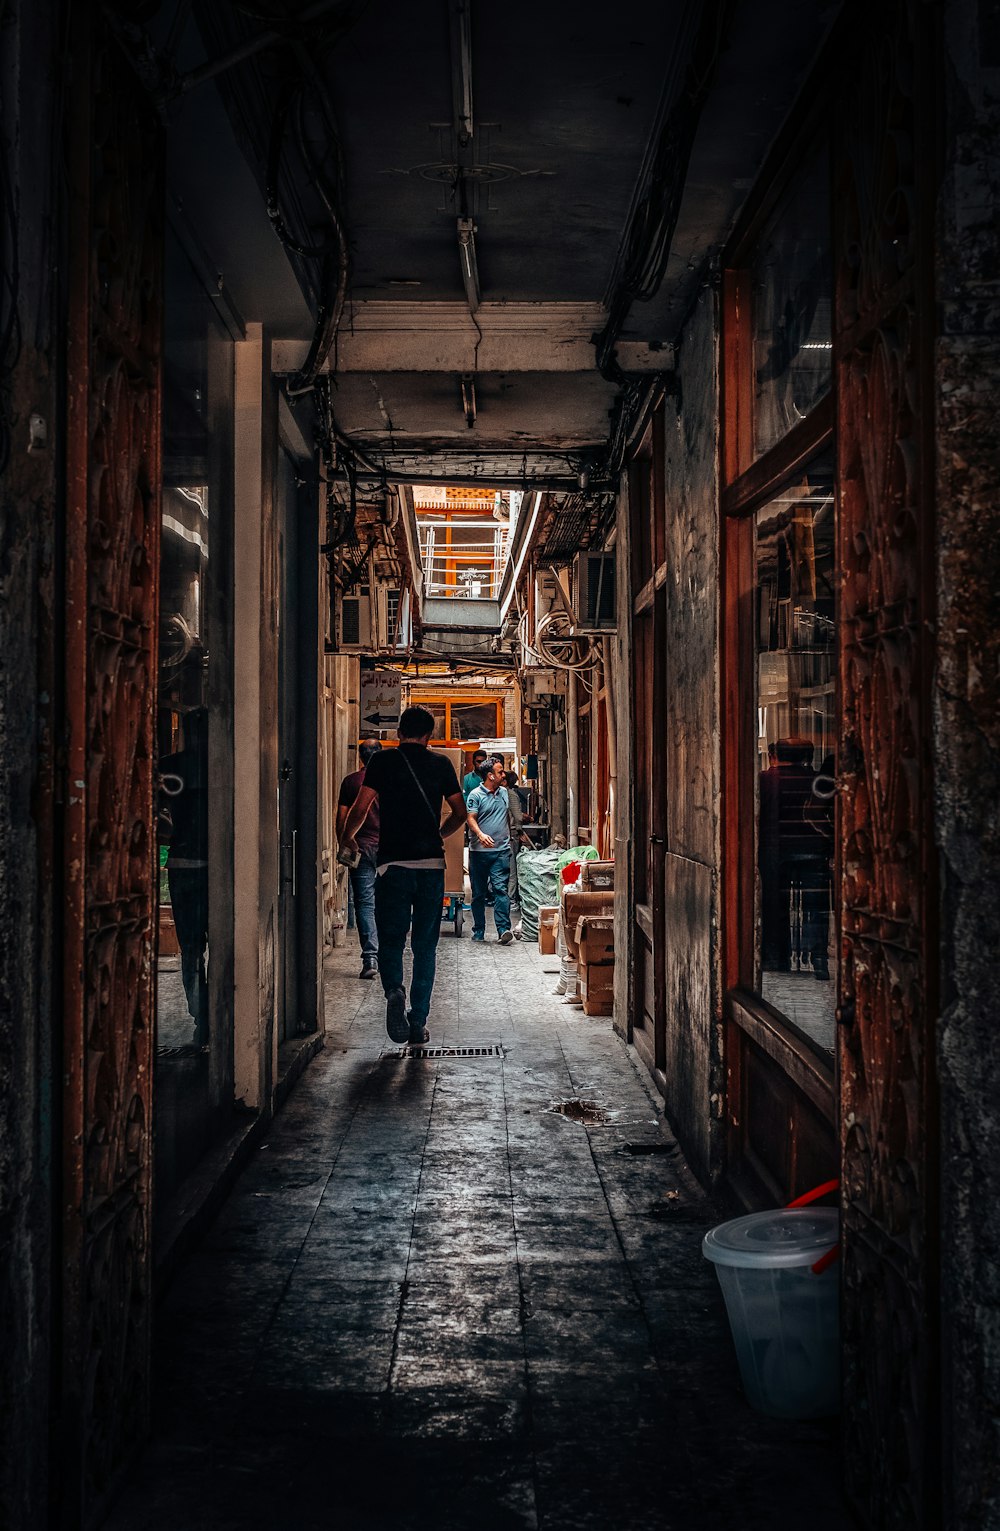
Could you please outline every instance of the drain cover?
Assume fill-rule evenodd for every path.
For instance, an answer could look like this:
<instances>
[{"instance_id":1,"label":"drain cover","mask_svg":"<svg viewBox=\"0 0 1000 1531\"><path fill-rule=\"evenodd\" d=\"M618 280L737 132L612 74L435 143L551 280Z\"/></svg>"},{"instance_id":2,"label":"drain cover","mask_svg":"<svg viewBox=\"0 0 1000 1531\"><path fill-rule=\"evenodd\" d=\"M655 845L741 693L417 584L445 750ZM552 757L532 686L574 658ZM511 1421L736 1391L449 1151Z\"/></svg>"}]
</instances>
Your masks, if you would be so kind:
<instances>
[{"instance_id":1,"label":"drain cover","mask_svg":"<svg viewBox=\"0 0 1000 1531\"><path fill-rule=\"evenodd\" d=\"M564 1101L554 1102L546 1109L567 1119L586 1125L607 1125L611 1119L610 1113L596 1101L572 1098Z\"/></svg>"},{"instance_id":2,"label":"drain cover","mask_svg":"<svg viewBox=\"0 0 1000 1531\"><path fill-rule=\"evenodd\" d=\"M427 1046L416 1045L408 1046L400 1051L389 1055L398 1059L409 1058L469 1058L504 1057L502 1045L497 1044L490 1045L461 1047Z\"/></svg>"}]
</instances>

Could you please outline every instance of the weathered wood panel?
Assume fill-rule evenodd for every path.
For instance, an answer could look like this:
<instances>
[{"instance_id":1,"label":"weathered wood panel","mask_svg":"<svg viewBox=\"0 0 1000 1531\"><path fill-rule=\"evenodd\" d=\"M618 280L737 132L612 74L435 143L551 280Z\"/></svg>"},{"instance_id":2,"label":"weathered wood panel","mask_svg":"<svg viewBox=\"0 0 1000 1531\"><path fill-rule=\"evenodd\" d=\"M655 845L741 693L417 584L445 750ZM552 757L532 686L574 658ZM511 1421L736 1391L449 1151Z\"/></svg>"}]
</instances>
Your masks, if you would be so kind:
<instances>
[{"instance_id":1,"label":"weathered wood panel","mask_svg":"<svg viewBox=\"0 0 1000 1531\"><path fill-rule=\"evenodd\" d=\"M68 1523L93 1520L119 1469L144 1435L148 1414L153 996L152 968L155 897L152 804L160 470L160 395L162 236L161 132L120 52L85 11L74 19L72 108L67 126L71 266L68 346L66 644L67 786L65 851L63 1329L63 1391L68 1469L64 1493Z\"/></svg>"},{"instance_id":2,"label":"weathered wood panel","mask_svg":"<svg viewBox=\"0 0 1000 1531\"><path fill-rule=\"evenodd\" d=\"M928 274L934 145L927 8L910 0L885 0L866 11L866 26L843 59L835 154L835 363L838 406L837 447L841 737L841 1032L845 1441L849 1492L869 1524L910 1530L934 1522L938 1474L936 1267L937 1257L933 1035L936 1018L934 943L935 885L930 825L929 580L933 504L927 379L932 340Z\"/></svg>"}]
</instances>

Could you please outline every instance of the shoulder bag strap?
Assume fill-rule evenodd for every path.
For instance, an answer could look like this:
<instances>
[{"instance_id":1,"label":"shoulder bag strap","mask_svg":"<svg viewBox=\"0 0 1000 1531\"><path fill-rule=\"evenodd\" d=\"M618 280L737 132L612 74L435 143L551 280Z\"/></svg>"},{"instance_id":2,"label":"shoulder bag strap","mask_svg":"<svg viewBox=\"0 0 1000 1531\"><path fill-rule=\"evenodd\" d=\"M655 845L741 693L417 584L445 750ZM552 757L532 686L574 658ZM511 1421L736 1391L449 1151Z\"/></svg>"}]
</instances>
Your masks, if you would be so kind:
<instances>
[{"instance_id":1,"label":"shoulder bag strap","mask_svg":"<svg viewBox=\"0 0 1000 1531\"><path fill-rule=\"evenodd\" d=\"M409 759L399 748L396 752L401 756L421 796L434 823L436 831L440 834L440 818L436 816L425 791Z\"/></svg>"}]
</instances>

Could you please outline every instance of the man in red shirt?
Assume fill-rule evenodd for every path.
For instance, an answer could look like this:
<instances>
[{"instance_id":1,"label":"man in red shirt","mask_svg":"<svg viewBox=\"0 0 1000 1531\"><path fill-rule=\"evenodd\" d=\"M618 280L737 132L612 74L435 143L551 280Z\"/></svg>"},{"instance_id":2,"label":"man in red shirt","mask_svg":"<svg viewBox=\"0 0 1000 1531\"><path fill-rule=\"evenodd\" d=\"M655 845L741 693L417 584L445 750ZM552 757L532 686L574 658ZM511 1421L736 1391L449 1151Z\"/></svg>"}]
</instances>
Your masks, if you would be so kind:
<instances>
[{"instance_id":1,"label":"man in red shirt","mask_svg":"<svg viewBox=\"0 0 1000 1531\"><path fill-rule=\"evenodd\" d=\"M359 864L350 870L350 883L355 915L362 951L361 979L374 979L378 971L378 937L375 919L376 856L380 830L379 806L377 797L371 804L355 837L360 856ZM359 748L361 768L347 775L341 783L336 814L336 833L338 842L342 842L348 813L358 795L368 762L382 750L378 742L362 742Z\"/></svg>"}]
</instances>

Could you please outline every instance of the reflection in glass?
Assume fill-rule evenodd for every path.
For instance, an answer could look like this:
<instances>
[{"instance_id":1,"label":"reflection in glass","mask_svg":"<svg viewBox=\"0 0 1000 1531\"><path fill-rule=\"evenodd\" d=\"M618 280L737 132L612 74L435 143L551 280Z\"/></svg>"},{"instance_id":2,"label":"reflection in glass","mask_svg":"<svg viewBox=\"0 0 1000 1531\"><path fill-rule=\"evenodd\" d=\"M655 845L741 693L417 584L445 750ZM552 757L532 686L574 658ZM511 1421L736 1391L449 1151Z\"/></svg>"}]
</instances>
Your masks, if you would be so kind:
<instances>
[{"instance_id":1,"label":"reflection in glass","mask_svg":"<svg viewBox=\"0 0 1000 1531\"><path fill-rule=\"evenodd\" d=\"M433 738L442 739L446 738L446 706L442 703L422 701L418 704L431 714L434 719Z\"/></svg>"},{"instance_id":2,"label":"reflection in glass","mask_svg":"<svg viewBox=\"0 0 1000 1531\"><path fill-rule=\"evenodd\" d=\"M832 1050L834 1027L832 884L835 723L834 501L831 468L824 462L816 465L756 513L755 602L757 629L757 772L758 782L759 958L762 996L824 1049Z\"/></svg>"},{"instance_id":3,"label":"reflection in glass","mask_svg":"<svg viewBox=\"0 0 1000 1531\"><path fill-rule=\"evenodd\" d=\"M160 687L158 721L158 755L161 786L158 819L161 866L161 944L158 971L158 1025L160 1046L206 1045L208 1041L207 957L208 937L208 761L207 652L201 633L208 546L204 490L172 486L164 488L161 559ZM176 946L176 954L162 949L168 945Z\"/></svg>"},{"instance_id":4,"label":"reflection in glass","mask_svg":"<svg viewBox=\"0 0 1000 1531\"><path fill-rule=\"evenodd\" d=\"M780 441L830 390L832 371L831 290L828 154L825 143L785 194L758 241L752 260L754 355L754 447L756 457Z\"/></svg>"},{"instance_id":5,"label":"reflection in glass","mask_svg":"<svg viewBox=\"0 0 1000 1531\"><path fill-rule=\"evenodd\" d=\"M485 704L465 703L451 703L451 721L452 737L459 740L471 740L490 739L496 737L497 718L496 705L491 702Z\"/></svg>"}]
</instances>

